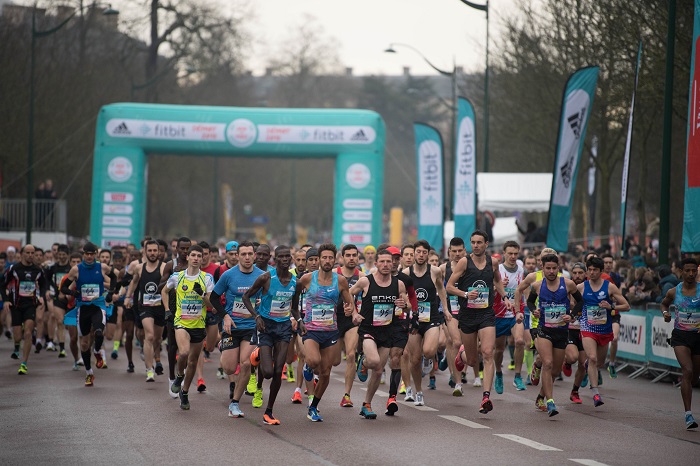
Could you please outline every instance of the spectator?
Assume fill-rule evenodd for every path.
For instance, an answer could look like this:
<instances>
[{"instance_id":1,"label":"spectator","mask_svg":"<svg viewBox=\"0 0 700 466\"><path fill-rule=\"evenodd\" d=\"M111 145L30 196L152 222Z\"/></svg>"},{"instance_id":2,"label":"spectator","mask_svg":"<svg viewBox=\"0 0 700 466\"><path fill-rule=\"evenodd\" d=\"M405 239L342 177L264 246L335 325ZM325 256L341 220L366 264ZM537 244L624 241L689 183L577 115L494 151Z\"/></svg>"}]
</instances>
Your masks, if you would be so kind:
<instances>
[{"instance_id":1,"label":"spectator","mask_svg":"<svg viewBox=\"0 0 700 466\"><path fill-rule=\"evenodd\" d=\"M636 246L632 246L629 250L630 261L631 261L633 267L637 268L640 267L646 267L646 263L642 255L641 257L639 248Z\"/></svg>"},{"instance_id":2,"label":"spectator","mask_svg":"<svg viewBox=\"0 0 700 466\"><path fill-rule=\"evenodd\" d=\"M653 275L650 271L643 275L639 285L631 287L627 298L630 304L641 305L651 302L656 302L656 299L660 296L660 292L654 281Z\"/></svg>"},{"instance_id":3,"label":"spectator","mask_svg":"<svg viewBox=\"0 0 700 466\"><path fill-rule=\"evenodd\" d=\"M681 282L679 278L674 274L669 266L664 264L659 266L656 270L657 273L660 278L659 285L661 289L660 295L657 297L656 302L660 303L665 296L669 290L675 287Z\"/></svg>"}]
</instances>

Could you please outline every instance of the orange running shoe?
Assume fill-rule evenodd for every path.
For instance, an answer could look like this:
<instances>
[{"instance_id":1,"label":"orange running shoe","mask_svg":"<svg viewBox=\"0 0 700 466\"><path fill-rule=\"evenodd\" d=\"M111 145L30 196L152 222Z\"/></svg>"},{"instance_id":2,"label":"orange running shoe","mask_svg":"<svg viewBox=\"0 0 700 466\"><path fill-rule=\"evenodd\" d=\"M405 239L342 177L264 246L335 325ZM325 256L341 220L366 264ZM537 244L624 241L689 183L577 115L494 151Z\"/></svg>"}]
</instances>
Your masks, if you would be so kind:
<instances>
[{"instance_id":1,"label":"orange running shoe","mask_svg":"<svg viewBox=\"0 0 700 466\"><path fill-rule=\"evenodd\" d=\"M277 419L271 414L269 414L269 416L266 412L263 417L263 422L268 425L280 425L280 421Z\"/></svg>"},{"instance_id":2,"label":"orange running shoe","mask_svg":"<svg viewBox=\"0 0 700 466\"><path fill-rule=\"evenodd\" d=\"M197 382L197 390L200 394L201 393L205 392L207 387L203 378L199 378Z\"/></svg>"},{"instance_id":3,"label":"orange running shoe","mask_svg":"<svg viewBox=\"0 0 700 466\"><path fill-rule=\"evenodd\" d=\"M302 402L302 396L300 392L300 391L295 390L291 398L292 403L295 404L301 404Z\"/></svg>"},{"instance_id":4,"label":"orange running shoe","mask_svg":"<svg viewBox=\"0 0 700 466\"><path fill-rule=\"evenodd\" d=\"M259 351L259 347L256 347L251 354L250 359L251 365L252 367L256 367L259 365L260 359Z\"/></svg>"}]
</instances>

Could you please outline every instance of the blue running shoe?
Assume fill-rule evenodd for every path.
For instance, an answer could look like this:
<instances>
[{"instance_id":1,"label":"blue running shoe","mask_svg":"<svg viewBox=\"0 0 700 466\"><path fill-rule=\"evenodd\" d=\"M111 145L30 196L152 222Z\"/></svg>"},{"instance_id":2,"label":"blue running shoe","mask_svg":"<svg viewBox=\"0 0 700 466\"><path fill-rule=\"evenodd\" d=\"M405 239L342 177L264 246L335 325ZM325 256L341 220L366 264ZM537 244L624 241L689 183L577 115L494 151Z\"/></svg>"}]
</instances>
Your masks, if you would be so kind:
<instances>
[{"instance_id":1,"label":"blue running shoe","mask_svg":"<svg viewBox=\"0 0 700 466\"><path fill-rule=\"evenodd\" d=\"M502 373L500 374L496 373L496 375L494 385L496 393L501 394L503 394L504 388L503 378L503 374Z\"/></svg>"},{"instance_id":2,"label":"blue running shoe","mask_svg":"<svg viewBox=\"0 0 700 466\"><path fill-rule=\"evenodd\" d=\"M428 387L428 389L432 390L436 390L436 381L435 377L430 377Z\"/></svg>"},{"instance_id":3,"label":"blue running shoe","mask_svg":"<svg viewBox=\"0 0 700 466\"><path fill-rule=\"evenodd\" d=\"M698 425L694 418L692 414L686 414L685 418L686 424L686 429L688 430L698 428Z\"/></svg>"},{"instance_id":4,"label":"blue running shoe","mask_svg":"<svg viewBox=\"0 0 700 466\"><path fill-rule=\"evenodd\" d=\"M442 356L439 360L438 364L438 368L440 371L444 371L448 369L448 362L446 358L446 352L443 352Z\"/></svg>"},{"instance_id":5,"label":"blue running shoe","mask_svg":"<svg viewBox=\"0 0 700 466\"><path fill-rule=\"evenodd\" d=\"M554 403L551 399L547 401L547 410L549 417L552 417L558 414L558 412Z\"/></svg>"},{"instance_id":6,"label":"blue running shoe","mask_svg":"<svg viewBox=\"0 0 700 466\"><path fill-rule=\"evenodd\" d=\"M363 405L361 409L360 416L361 416L367 419L376 419L377 415L372 410L371 405L367 403L363 403Z\"/></svg>"},{"instance_id":7,"label":"blue running shoe","mask_svg":"<svg viewBox=\"0 0 700 466\"><path fill-rule=\"evenodd\" d=\"M365 358L364 354L360 355L360 356L358 360L356 372L357 372L358 379L362 382L366 382L366 381L368 377L368 371L364 364L364 360Z\"/></svg>"},{"instance_id":8,"label":"blue running shoe","mask_svg":"<svg viewBox=\"0 0 700 466\"><path fill-rule=\"evenodd\" d=\"M322 417L318 414L317 408L316 408L312 406L308 408L307 419L311 420L313 422L321 422L323 421Z\"/></svg>"},{"instance_id":9,"label":"blue running shoe","mask_svg":"<svg viewBox=\"0 0 700 466\"><path fill-rule=\"evenodd\" d=\"M588 384L588 374L586 373L581 383L581 387L583 388L587 386Z\"/></svg>"},{"instance_id":10,"label":"blue running shoe","mask_svg":"<svg viewBox=\"0 0 700 466\"><path fill-rule=\"evenodd\" d=\"M526 387L524 383L520 374L516 374L514 378L513 384L516 388L518 391L522 391L526 390Z\"/></svg>"},{"instance_id":11,"label":"blue running shoe","mask_svg":"<svg viewBox=\"0 0 700 466\"><path fill-rule=\"evenodd\" d=\"M303 371L303 376L306 381L309 382L313 380L313 370L306 364L304 364Z\"/></svg>"}]
</instances>

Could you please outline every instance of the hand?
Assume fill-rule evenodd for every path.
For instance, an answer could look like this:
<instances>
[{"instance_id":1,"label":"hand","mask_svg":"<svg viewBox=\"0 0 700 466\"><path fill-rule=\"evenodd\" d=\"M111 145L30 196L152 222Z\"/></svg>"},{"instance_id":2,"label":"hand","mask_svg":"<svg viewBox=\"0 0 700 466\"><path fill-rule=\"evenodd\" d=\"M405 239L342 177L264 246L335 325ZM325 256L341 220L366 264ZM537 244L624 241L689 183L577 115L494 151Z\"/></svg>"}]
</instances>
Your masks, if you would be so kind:
<instances>
[{"instance_id":1,"label":"hand","mask_svg":"<svg viewBox=\"0 0 700 466\"><path fill-rule=\"evenodd\" d=\"M395 306L396 306L402 309L405 309L406 305L406 302L404 298L402 297L398 297L394 302Z\"/></svg>"},{"instance_id":2,"label":"hand","mask_svg":"<svg viewBox=\"0 0 700 466\"><path fill-rule=\"evenodd\" d=\"M3 312L9 312L10 310L10 303L11 302L7 301L3 303Z\"/></svg>"},{"instance_id":3,"label":"hand","mask_svg":"<svg viewBox=\"0 0 700 466\"><path fill-rule=\"evenodd\" d=\"M517 312L516 315L516 323L519 324L523 323L524 319L524 314L521 312Z\"/></svg>"},{"instance_id":4,"label":"hand","mask_svg":"<svg viewBox=\"0 0 700 466\"><path fill-rule=\"evenodd\" d=\"M444 311L443 314L445 321L445 323L449 323L453 319L453 315L452 317L451 312Z\"/></svg>"},{"instance_id":5,"label":"hand","mask_svg":"<svg viewBox=\"0 0 700 466\"><path fill-rule=\"evenodd\" d=\"M204 291L199 282L196 282L193 287L193 291L195 291L201 298L204 294Z\"/></svg>"},{"instance_id":6,"label":"hand","mask_svg":"<svg viewBox=\"0 0 700 466\"><path fill-rule=\"evenodd\" d=\"M664 311L666 312L663 312L664 321L666 322L670 322L672 317L670 312L668 311Z\"/></svg>"},{"instance_id":7,"label":"hand","mask_svg":"<svg viewBox=\"0 0 700 466\"><path fill-rule=\"evenodd\" d=\"M611 304L607 301L602 301L600 302L599 303L599 307L603 308L604 309L612 309L612 308Z\"/></svg>"},{"instance_id":8,"label":"hand","mask_svg":"<svg viewBox=\"0 0 700 466\"><path fill-rule=\"evenodd\" d=\"M534 309L536 310L531 311L531 313L534 317L539 319L540 317L540 310L538 309Z\"/></svg>"},{"instance_id":9,"label":"hand","mask_svg":"<svg viewBox=\"0 0 700 466\"><path fill-rule=\"evenodd\" d=\"M569 314L565 314L563 317L563 322L567 323L571 322L572 319L570 315Z\"/></svg>"},{"instance_id":10,"label":"hand","mask_svg":"<svg viewBox=\"0 0 700 466\"><path fill-rule=\"evenodd\" d=\"M168 310L165 310L165 319L166 321L170 321L172 322L174 320L174 316L171 310L170 309L166 309Z\"/></svg>"},{"instance_id":11,"label":"hand","mask_svg":"<svg viewBox=\"0 0 700 466\"><path fill-rule=\"evenodd\" d=\"M131 309L133 305L133 301L132 298L126 297L125 296L124 303L125 308L130 309Z\"/></svg>"},{"instance_id":12,"label":"hand","mask_svg":"<svg viewBox=\"0 0 700 466\"><path fill-rule=\"evenodd\" d=\"M299 333L303 336L304 335L306 335L307 331L306 327L303 321L299 321L301 322L298 322L299 329Z\"/></svg>"},{"instance_id":13,"label":"hand","mask_svg":"<svg viewBox=\"0 0 700 466\"><path fill-rule=\"evenodd\" d=\"M298 323L294 317L292 316L290 319L292 327L292 331L295 333L298 327Z\"/></svg>"},{"instance_id":14,"label":"hand","mask_svg":"<svg viewBox=\"0 0 700 466\"><path fill-rule=\"evenodd\" d=\"M347 316L351 316L354 310L356 309L354 303L344 303L343 308L344 306L344 315Z\"/></svg>"},{"instance_id":15,"label":"hand","mask_svg":"<svg viewBox=\"0 0 700 466\"><path fill-rule=\"evenodd\" d=\"M257 317L256 315L256 327L259 332L263 332L263 334L266 330L265 325L263 319L259 314Z\"/></svg>"},{"instance_id":16,"label":"hand","mask_svg":"<svg viewBox=\"0 0 700 466\"><path fill-rule=\"evenodd\" d=\"M474 290L467 293L467 299L472 300L473 300L479 297L479 292Z\"/></svg>"},{"instance_id":17,"label":"hand","mask_svg":"<svg viewBox=\"0 0 700 466\"><path fill-rule=\"evenodd\" d=\"M236 328L236 326L231 317L227 314L225 314L223 321L223 329L226 333L230 334L231 332L231 328Z\"/></svg>"},{"instance_id":18,"label":"hand","mask_svg":"<svg viewBox=\"0 0 700 466\"><path fill-rule=\"evenodd\" d=\"M513 311L515 308L513 304L508 297L504 297L502 301L505 306L507 310Z\"/></svg>"},{"instance_id":19,"label":"hand","mask_svg":"<svg viewBox=\"0 0 700 466\"><path fill-rule=\"evenodd\" d=\"M359 326L364 319L365 318L358 313L353 311L352 318L353 325L358 326Z\"/></svg>"}]
</instances>

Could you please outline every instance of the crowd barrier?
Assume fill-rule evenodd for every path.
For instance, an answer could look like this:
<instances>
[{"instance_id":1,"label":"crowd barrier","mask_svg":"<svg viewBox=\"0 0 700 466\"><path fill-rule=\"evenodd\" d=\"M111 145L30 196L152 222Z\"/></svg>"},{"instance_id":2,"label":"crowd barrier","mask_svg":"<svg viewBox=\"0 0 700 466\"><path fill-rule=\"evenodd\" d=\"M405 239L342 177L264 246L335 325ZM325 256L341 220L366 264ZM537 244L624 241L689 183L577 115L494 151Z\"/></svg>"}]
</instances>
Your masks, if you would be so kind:
<instances>
[{"instance_id":1,"label":"crowd barrier","mask_svg":"<svg viewBox=\"0 0 700 466\"><path fill-rule=\"evenodd\" d=\"M668 343L673 327L673 321L665 323L659 305L648 305L646 310L632 309L628 312L621 312L620 333L618 343L618 358L625 361L618 366L618 371L629 366L635 370L628 377L636 378L646 374L651 374L653 383L657 382L670 375L680 375L680 367L675 357L673 349Z\"/></svg>"}]
</instances>

